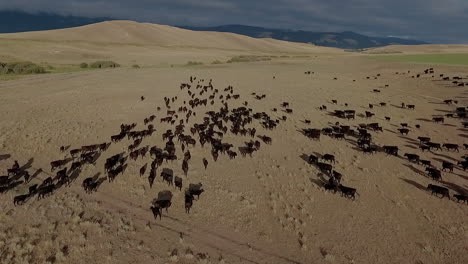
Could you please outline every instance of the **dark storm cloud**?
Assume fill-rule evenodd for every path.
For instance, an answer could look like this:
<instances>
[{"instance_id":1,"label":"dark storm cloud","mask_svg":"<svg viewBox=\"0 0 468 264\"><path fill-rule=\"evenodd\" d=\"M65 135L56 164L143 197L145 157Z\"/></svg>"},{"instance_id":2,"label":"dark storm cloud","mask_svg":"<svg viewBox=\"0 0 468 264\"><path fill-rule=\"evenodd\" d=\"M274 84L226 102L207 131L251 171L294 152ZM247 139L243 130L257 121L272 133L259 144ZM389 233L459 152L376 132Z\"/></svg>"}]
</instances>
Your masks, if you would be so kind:
<instances>
[{"instance_id":1,"label":"dark storm cloud","mask_svg":"<svg viewBox=\"0 0 468 264\"><path fill-rule=\"evenodd\" d=\"M217 25L234 24L256 25L266 27L309 30L314 31L343 31L347 30L375 36L392 36L430 41L436 43L468 43L468 30L466 26L468 22L468 0L16 0L0 2L0 9L17 9L32 12L42 11L91 17L102 16L173 25L213 26Z\"/></svg>"}]
</instances>

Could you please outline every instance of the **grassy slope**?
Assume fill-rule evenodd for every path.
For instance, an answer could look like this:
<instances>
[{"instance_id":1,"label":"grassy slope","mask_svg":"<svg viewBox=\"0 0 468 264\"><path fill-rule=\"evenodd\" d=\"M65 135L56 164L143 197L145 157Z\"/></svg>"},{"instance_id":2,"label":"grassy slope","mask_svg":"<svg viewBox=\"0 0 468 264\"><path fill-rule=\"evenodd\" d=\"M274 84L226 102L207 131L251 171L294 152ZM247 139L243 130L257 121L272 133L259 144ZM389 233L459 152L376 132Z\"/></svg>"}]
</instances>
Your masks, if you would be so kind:
<instances>
[{"instance_id":1,"label":"grassy slope","mask_svg":"<svg viewBox=\"0 0 468 264\"><path fill-rule=\"evenodd\" d=\"M380 60L395 62L401 62L420 63L441 64L464 65L468 65L468 53L460 53L458 54L432 54L398 55L389 55L373 56L371 57Z\"/></svg>"}]
</instances>

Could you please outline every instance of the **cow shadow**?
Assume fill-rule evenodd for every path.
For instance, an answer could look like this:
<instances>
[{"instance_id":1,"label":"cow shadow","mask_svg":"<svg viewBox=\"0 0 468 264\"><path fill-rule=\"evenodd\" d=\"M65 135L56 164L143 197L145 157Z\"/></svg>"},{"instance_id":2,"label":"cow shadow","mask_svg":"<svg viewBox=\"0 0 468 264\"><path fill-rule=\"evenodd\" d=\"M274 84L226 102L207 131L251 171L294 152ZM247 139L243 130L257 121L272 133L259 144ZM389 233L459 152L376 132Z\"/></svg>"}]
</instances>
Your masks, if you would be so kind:
<instances>
[{"instance_id":1,"label":"cow shadow","mask_svg":"<svg viewBox=\"0 0 468 264\"><path fill-rule=\"evenodd\" d=\"M307 154L303 153L304 154L300 155L300 158L306 162L307 163L309 163L308 158L309 156Z\"/></svg>"},{"instance_id":2,"label":"cow shadow","mask_svg":"<svg viewBox=\"0 0 468 264\"><path fill-rule=\"evenodd\" d=\"M412 145L407 144L403 146L413 149L419 149L413 145Z\"/></svg>"},{"instance_id":3,"label":"cow shadow","mask_svg":"<svg viewBox=\"0 0 468 264\"><path fill-rule=\"evenodd\" d=\"M80 175L81 173L81 168L79 168L75 169L69 176L68 175L70 183L74 182Z\"/></svg>"},{"instance_id":4,"label":"cow shadow","mask_svg":"<svg viewBox=\"0 0 468 264\"><path fill-rule=\"evenodd\" d=\"M0 154L0 161L5 160L10 158L12 156L9 154Z\"/></svg>"},{"instance_id":5,"label":"cow shadow","mask_svg":"<svg viewBox=\"0 0 468 264\"><path fill-rule=\"evenodd\" d=\"M24 171L32 167L33 161L34 163L34 158L30 158L27 163L22 166L21 166L19 170L22 171Z\"/></svg>"},{"instance_id":6,"label":"cow shadow","mask_svg":"<svg viewBox=\"0 0 468 264\"><path fill-rule=\"evenodd\" d=\"M401 107L403 106L400 105L390 104L390 106L392 106L396 108L405 109Z\"/></svg>"},{"instance_id":7,"label":"cow shadow","mask_svg":"<svg viewBox=\"0 0 468 264\"><path fill-rule=\"evenodd\" d=\"M420 121L427 122L433 122L431 120L424 118L418 118L414 120Z\"/></svg>"},{"instance_id":8,"label":"cow shadow","mask_svg":"<svg viewBox=\"0 0 468 264\"><path fill-rule=\"evenodd\" d=\"M439 162L441 163L445 162L449 162L446 160L444 160L440 158L433 158L434 160Z\"/></svg>"},{"instance_id":9,"label":"cow shadow","mask_svg":"<svg viewBox=\"0 0 468 264\"><path fill-rule=\"evenodd\" d=\"M34 179L40 175L38 174L40 174L44 171L40 168L38 169L34 172L34 173L30 178L30 179Z\"/></svg>"},{"instance_id":10,"label":"cow shadow","mask_svg":"<svg viewBox=\"0 0 468 264\"><path fill-rule=\"evenodd\" d=\"M463 179L468 181L468 177L461 174L453 173L453 174L462 178L463 178Z\"/></svg>"},{"instance_id":11,"label":"cow shadow","mask_svg":"<svg viewBox=\"0 0 468 264\"><path fill-rule=\"evenodd\" d=\"M412 180L401 178L399 178L403 181L423 191L426 191L427 189L426 187Z\"/></svg>"},{"instance_id":12,"label":"cow shadow","mask_svg":"<svg viewBox=\"0 0 468 264\"><path fill-rule=\"evenodd\" d=\"M463 194L467 195L468 193L468 189L453 183L444 181L441 181L444 185L453 190L459 193L459 194Z\"/></svg>"},{"instance_id":13,"label":"cow shadow","mask_svg":"<svg viewBox=\"0 0 468 264\"><path fill-rule=\"evenodd\" d=\"M106 177L102 177L95 181L96 185L96 191L99 189L103 182L104 183L106 181Z\"/></svg>"},{"instance_id":14,"label":"cow shadow","mask_svg":"<svg viewBox=\"0 0 468 264\"><path fill-rule=\"evenodd\" d=\"M414 172L418 174L426 177L426 176L425 172L417 168L416 168L409 164L404 164L404 166L409 168L410 169Z\"/></svg>"},{"instance_id":15,"label":"cow shadow","mask_svg":"<svg viewBox=\"0 0 468 264\"><path fill-rule=\"evenodd\" d=\"M450 160L453 161L457 162L458 160L454 158L447 155L439 154L435 152L432 152L432 154L438 156L438 157L442 157ZM436 158L434 159L439 161L441 161Z\"/></svg>"},{"instance_id":16,"label":"cow shadow","mask_svg":"<svg viewBox=\"0 0 468 264\"><path fill-rule=\"evenodd\" d=\"M446 110L440 109L433 109L436 111L447 113L453 113L453 111Z\"/></svg>"},{"instance_id":17,"label":"cow shadow","mask_svg":"<svg viewBox=\"0 0 468 264\"><path fill-rule=\"evenodd\" d=\"M404 136L400 135L399 138L401 138L407 140L407 142L412 142L419 143L419 141L415 139L407 137L408 136Z\"/></svg>"}]
</instances>

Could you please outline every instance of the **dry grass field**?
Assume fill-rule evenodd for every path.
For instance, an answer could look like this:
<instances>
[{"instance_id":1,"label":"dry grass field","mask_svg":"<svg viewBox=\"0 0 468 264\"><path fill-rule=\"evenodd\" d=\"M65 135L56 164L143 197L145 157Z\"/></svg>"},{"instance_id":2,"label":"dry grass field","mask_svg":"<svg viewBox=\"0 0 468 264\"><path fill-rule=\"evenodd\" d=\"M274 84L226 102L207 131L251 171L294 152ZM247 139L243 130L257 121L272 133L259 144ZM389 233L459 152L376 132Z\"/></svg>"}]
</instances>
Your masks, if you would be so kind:
<instances>
[{"instance_id":1,"label":"dry grass field","mask_svg":"<svg viewBox=\"0 0 468 264\"><path fill-rule=\"evenodd\" d=\"M349 263L468 263L468 204L456 201L452 194L468 194L468 174L457 162L467 155L468 131L462 124L467 119L445 116L468 104L468 87L452 83L454 75L461 77L458 83L468 83L468 66L410 63L370 59L371 55L267 39L259 40L233 34L191 31L156 25L117 21L64 30L0 35L0 61L28 61L55 66L56 72L0 79L0 175L5 175L17 159L22 170L32 175L27 183L23 177L10 176L0 195L0 263L266 263L270 264ZM125 138L96 155L95 161L69 173L71 184L62 186L56 178L54 193L41 199L33 194L21 205L13 205L14 197L28 193L28 188L56 175L58 169L51 171L50 161L71 158L69 151L87 145L111 142L111 136L119 133L121 124L136 123L135 132L147 129L143 119L155 114L153 134L143 138L140 146L164 148L163 134L184 120L184 134L196 139L196 145L185 146L191 154L187 176L182 169L184 154L180 141L174 138L177 160L163 162L151 188L148 179L153 155L126 160L126 170L109 183L104 167L107 158L119 153L129 156L128 146L134 142ZM216 162L212 156L210 142L201 147L198 134L189 132L195 123L201 124L209 111L220 112L224 100L230 110L247 105L251 114L265 112L278 126L267 130L256 117L245 128L256 128L255 138L230 133L232 121L222 121L228 129L222 137L222 142L231 144L238 157L231 159L221 152ZM319 140L308 139L302 129L347 125L357 132L360 124L378 123L383 131L369 131L377 153L365 153L357 145L358 135L347 135L341 140L322 134ZM308 161L308 155L320 156L327 153L335 155L333 169L342 174L341 184L357 189L356 200L323 189L330 177ZM405 153L415 153L441 171L443 160L455 164L453 171L442 171L442 181L434 181L428 175L424 166L406 160ZM162 211L162 218L155 219L150 209L151 202L163 189L173 192L171 208ZM189 215L184 211L184 189L201 181L205 193L194 201ZM432 142L458 144L459 151L439 150L421 151L418 137L430 137ZM183 191L167 185L159 175L163 168L174 169L174 175L183 178ZM121 64L119 68L83 70L76 66L83 62L91 63L99 60L111 60ZM443 186L450 191L450 199L437 197L427 190L428 183ZM242 157L240 150L250 140L258 140L262 145L250 156ZM189 90L197 98L204 99L216 93L212 103L191 109ZM95 192L86 193L81 184L88 177L102 181ZM357 118L349 120L334 116L334 110L355 109ZM381 148L385 145L399 146L399 156L387 155ZM168 116L168 110L176 111L176 124L161 123L160 119ZM186 113L177 110L184 105L196 113L186 121ZM464 47L444 47L443 52L455 53ZM408 135L400 135L401 123L408 123ZM266 135L272 139L272 144L266 144L256 135ZM433 122L432 117L441 115L445 117L444 123ZM229 85L239 98L227 98ZM400 107L402 103L415 106L414 110ZM180 89L181 83L191 84L191 89ZM280 105L288 101L291 114ZM145 164L149 167L141 177L139 171ZM434 73L424 74L424 69L434 67ZM456 100L458 104L445 104L446 99ZM165 98L174 98L166 109ZM374 113L374 117L366 118L365 111ZM202 161L205 157L209 163L205 170ZM199 65L188 65L188 61L204 63ZM254 95L266 95L260 101ZM451 79L444 81L440 74ZM207 91L200 95L204 85Z\"/></svg>"}]
</instances>

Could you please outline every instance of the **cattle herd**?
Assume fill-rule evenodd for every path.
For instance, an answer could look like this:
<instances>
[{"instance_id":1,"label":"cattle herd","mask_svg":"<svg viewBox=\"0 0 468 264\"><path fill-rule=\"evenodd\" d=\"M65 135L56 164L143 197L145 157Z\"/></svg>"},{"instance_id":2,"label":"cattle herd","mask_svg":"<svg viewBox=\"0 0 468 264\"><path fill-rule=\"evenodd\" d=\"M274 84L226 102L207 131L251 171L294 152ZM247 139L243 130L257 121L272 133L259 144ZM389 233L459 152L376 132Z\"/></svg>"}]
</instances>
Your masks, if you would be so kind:
<instances>
[{"instance_id":1,"label":"cattle herd","mask_svg":"<svg viewBox=\"0 0 468 264\"><path fill-rule=\"evenodd\" d=\"M128 142L127 151L111 155L105 159L104 170L107 178L87 177L82 182L83 190L89 194L95 192L106 179L110 183L125 172L129 162L150 158L150 162L145 163L139 170L140 177L146 176L151 189L157 177L157 170L160 170L161 181L181 192L185 181L182 175L176 176L171 168L164 167L181 157L183 174L188 177L192 156L190 150L198 144L202 147L209 144L211 157L203 157L201 162L204 168L208 168L210 159L216 162L220 155L225 155L231 160L237 158L239 154L243 157L252 157L254 153L260 149L262 144L272 144L272 139L265 135L257 135L257 129L253 125L254 121L266 131L275 129L282 120L273 118L265 112L254 112L252 108L248 108L248 102L244 101L234 108L229 108L229 103L240 99L240 95L234 93L234 88L229 86L221 90L215 89L210 79L208 83L203 79L191 76L188 82L182 83L180 87L181 92L186 94L186 100L179 100L178 96L170 98L164 98L164 107L156 106L156 113L143 119L143 129L137 130L137 123L121 124L118 133L110 136L110 142L83 146L69 150L69 147L61 146L60 151L65 158L50 162L50 168L51 174L39 184L30 185L28 193L14 197L14 205L21 205L36 195L40 199L51 195L60 187L70 185L79 175L84 166L95 166L100 157L105 154L111 145ZM33 177L15 161L14 165L8 171L8 175L0 178L1 192L5 192L23 184L29 184ZM168 190L162 190L151 204L151 210L155 218L162 215L163 208L167 212L172 203L172 192ZM184 192L185 196L184 203L185 211L189 213L195 199L199 197L204 191L201 183L190 183ZM156 133L156 115L160 116L159 121L161 125L166 124L171 127L160 134L164 143L159 146L144 145L144 142L150 143L152 135ZM245 141L243 145L236 147L222 138L228 133L250 139ZM216 100L220 106L218 111L205 111L196 121L197 109L201 113L206 106L215 104ZM257 95L253 93L254 99L263 100L267 95ZM145 96L140 96L141 101L145 100ZM46 173L41 170L34 174Z\"/></svg>"},{"instance_id":2,"label":"cattle herd","mask_svg":"<svg viewBox=\"0 0 468 264\"><path fill-rule=\"evenodd\" d=\"M392 145L387 145L379 146L373 139L372 133L383 133L383 128L378 122L368 123L362 123L354 128L348 125L343 125L337 121L334 126L322 128L306 128L301 131L305 136L313 140L320 140L321 135L326 135L332 138L340 140L346 139L347 141L356 145L364 153L371 154L379 152L383 152L391 156L402 158L399 154L399 150L398 146ZM323 186L326 190L335 192L340 191L343 196L354 199L357 192L355 188L348 187L341 184L342 174L334 170L332 164L335 164L335 156L330 154L318 155L311 154L307 158L308 163L315 166L322 172L329 176L328 182L324 182ZM442 171L453 172L456 167L464 171L468 168L468 155L463 155L459 161L455 164L445 160L440 162L439 168L429 160L421 159L418 154L410 153L406 153L402 156L412 163L424 166L428 176L435 181L442 182ZM419 148L422 152L427 151L447 151L460 152L460 148L468 149L468 144L459 145L451 142L441 143L432 142L431 138L418 136ZM456 118L461 120L461 124L464 128L468 128L468 122L463 122L467 117L468 107L457 107L453 113L448 113L444 116L448 118ZM352 109L340 109L328 113L338 118L346 120L355 119L356 115L356 111ZM450 198L448 188L430 183L427 188L432 194ZM411 132L407 123L400 123L401 127L397 129L399 134L406 136ZM468 202L468 194L465 193L453 194L454 199L460 202ZM414 110L417 106L401 102L401 108L404 109ZM436 123L443 123L446 118L436 115L431 120ZM365 111L362 116L367 119L374 118L375 114L370 111ZM369 104L369 109L373 109L376 106L385 107L388 105L384 102L377 103L379 104ZM447 99L442 102L449 105L454 104L458 104L458 100ZM331 107L326 105L322 105L317 108L321 111L326 111ZM424 74L434 74L434 68L424 69ZM335 99L331 99L329 104L336 105L339 101ZM420 129L420 124L415 124L415 129ZM460 80L464 79L460 77L453 77L453 79ZM391 120L391 117L385 116L387 122ZM423 74L416 74L416 78L420 78ZM382 91L374 88L373 92L380 92ZM305 120L304 123L311 124L310 120ZM444 77L443 80L450 80L450 77ZM461 82L452 82L460 86ZM373 78L376 79L381 75L379 74ZM348 107L347 102L343 106ZM445 76L441 73L440 77Z\"/></svg>"},{"instance_id":3,"label":"cattle herd","mask_svg":"<svg viewBox=\"0 0 468 264\"><path fill-rule=\"evenodd\" d=\"M273 115L262 112L255 112L246 101L240 102L240 95L235 93L232 85L218 91L211 82L191 76L188 81L181 83L180 88L182 95L164 99L164 105L156 107L155 113L144 118L142 128L137 129L139 123L121 124L117 133L109 137L110 141L71 149L62 145L59 150L65 158L50 162L50 170L52 174L39 170L32 175L16 161L5 176L0 176L0 192L4 193L23 184L28 185L28 192L14 197L14 205L22 205L36 195L39 200L51 195L62 186L68 186L78 178L84 166L95 166L97 161L106 153L111 145L127 142L127 151L112 154L105 159L104 170L107 178L87 177L82 182L82 189L89 194L96 192L106 179L110 183L125 172L129 162L140 160L148 161L139 170L140 177L147 177L148 185L152 188L159 169L161 182L181 192L184 185L184 179L188 179L190 165L193 161L190 150L198 144L202 147L209 146L211 157L204 157L199 161L207 170L210 160L217 162L220 155L226 155L230 159L251 156L264 145L272 144L272 138L266 135L259 135L257 129L261 129L267 132L287 120L287 115L276 116L278 112L277 108L272 109ZM338 105L338 99L330 99L330 105L320 105L317 110L324 111L338 119L332 126L321 128L303 128L301 133L310 139L319 141L322 136L326 136L351 143L366 155L384 151L389 157L405 158L412 164L424 166L428 176L437 183L442 181L444 173L450 173L457 169L465 171L468 167L468 155L463 156L456 164L448 161L438 163L422 159L419 154L407 153L401 156L397 145L378 145L372 133L384 133L383 124L373 121L354 126L343 124L349 120L361 116L365 121L379 118L371 111L376 107L387 108L387 102L369 103L369 110L359 114L346 103L342 103L346 109L327 110ZM307 162L318 169L322 175L327 175L328 179L323 181L322 187L327 191L338 192L343 196L354 200L359 194L356 189L341 184L344 176L333 168L337 160L333 154L307 154ZM426 137L418 136L420 152L431 151L450 151L457 152L468 149L467 143L461 146L452 142L437 143ZM163 209L167 212L172 203L173 193L168 190L161 190L152 202L150 208L155 218L162 216ZM189 183L184 192L184 212L189 213L195 200L204 192L203 183ZM460 119L463 127L468 127L466 120L467 107L458 106L454 111L443 116L433 116L432 121L436 123L443 123L445 118ZM159 120L160 126L167 125L171 128L161 132L163 144L150 146L151 136L157 132L156 124ZM429 184L426 189L433 195L450 198L449 190L445 187L435 184ZM396 133L406 136L416 133L420 127L419 123L414 125L417 130L410 130L408 123L401 123ZM223 138L228 133L239 137L248 138L243 145L235 146ZM185 177L176 175L166 164L172 165L175 160L182 160L181 168ZM286 114L293 115L293 110L288 102L283 102L277 106ZM49 175L39 184L29 184L40 172ZM458 202L468 202L466 192L452 195ZM423 74L435 74L431 67L412 77L420 78ZM417 106L401 102L401 109L414 110ZM262 100L268 95L252 93L253 99ZM457 105L459 101L447 99L442 102L449 105ZM458 86L463 83L461 77L452 77ZM220 110L202 111L209 106L215 108L215 102ZM307 125L311 125L312 121L307 119L302 122ZM451 81L450 77L441 76L443 81ZM389 122L392 118L384 115L385 122ZM378 88L371 91L381 93ZM145 96L140 96L141 101L145 100ZM237 107L229 107L237 103ZM310 70L304 73L310 75Z\"/></svg>"}]
</instances>

